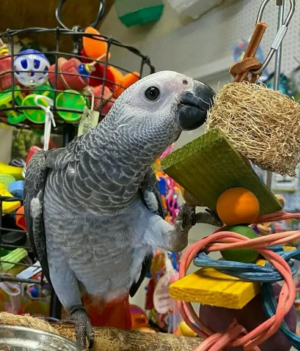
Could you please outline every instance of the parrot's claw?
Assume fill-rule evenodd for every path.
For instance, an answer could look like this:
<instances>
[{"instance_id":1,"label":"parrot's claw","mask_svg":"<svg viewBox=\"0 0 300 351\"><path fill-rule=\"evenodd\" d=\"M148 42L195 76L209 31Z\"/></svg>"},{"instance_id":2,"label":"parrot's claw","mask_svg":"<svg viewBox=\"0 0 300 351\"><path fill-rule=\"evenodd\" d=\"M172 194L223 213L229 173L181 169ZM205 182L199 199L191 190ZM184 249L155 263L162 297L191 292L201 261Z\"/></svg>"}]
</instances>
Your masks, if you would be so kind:
<instances>
[{"instance_id":1,"label":"parrot's claw","mask_svg":"<svg viewBox=\"0 0 300 351\"><path fill-rule=\"evenodd\" d=\"M206 211L209 215L210 213L211 219L211 223L209 223L217 227L222 227L224 224L223 223L219 217L217 213L209 209L206 209Z\"/></svg>"},{"instance_id":2,"label":"parrot's claw","mask_svg":"<svg viewBox=\"0 0 300 351\"><path fill-rule=\"evenodd\" d=\"M196 224L196 218L195 207L194 207L186 203L181 206L181 207L175 222L175 226L172 230L168 232L168 240L167 245L162 246L167 250L173 252L180 252L184 250L188 243L188 234L192 226Z\"/></svg>"},{"instance_id":3,"label":"parrot's claw","mask_svg":"<svg viewBox=\"0 0 300 351\"><path fill-rule=\"evenodd\" d=\"M181 208L178 216L178 220L182 222L181 223L182 230L187 230L185 229L190 228L196 224L196 211L195 207L185 203Z\"/></svg>"},{"instance_id":4,"label":"parrot's claw","mask_svg":"<svg viewBox=\"0 0 300 351\"><path fill-rule=\"evenodd\" d=\"M196 223L210 224L211 225L218 227L222 227L223 225L223 223L215 212L208 209L206 209L206 212L200 212L196 214Z\"/></svg>"},{"instance_id":5,"label":"parrot's claw","mask_svg":"<svg viewBox=\"0 0 300 351\"><path fill-rule=\"evenodd\" d=\"M92 328L91 323L84 308L81 306L78 308L72 310L70 320L75 323L75 329L77 344L85 350L86 350L86 339L88 342L88 348L90 349L93 347L94 343L94 332Z\"/></svg>"}]
</instances>

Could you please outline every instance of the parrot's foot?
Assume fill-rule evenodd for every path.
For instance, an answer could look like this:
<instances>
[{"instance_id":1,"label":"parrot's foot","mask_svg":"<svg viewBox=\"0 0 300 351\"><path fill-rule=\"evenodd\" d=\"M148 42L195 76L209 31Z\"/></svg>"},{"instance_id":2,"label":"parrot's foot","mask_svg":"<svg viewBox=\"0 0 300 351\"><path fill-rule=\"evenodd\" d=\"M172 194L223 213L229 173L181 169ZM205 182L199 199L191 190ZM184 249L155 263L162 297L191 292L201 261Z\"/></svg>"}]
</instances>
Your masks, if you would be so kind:
<instances>
[{"instance_id":1,"label":"parrot's foot","mask_svg":"<svg viewBox=\"0 0 300 351\"><path fill-rule=\"evenodd\" d=\"M181 207L175 222L175 226L169 234L168 237L168 243L164 248L172 252L180 252L185 249L188 243L188 233L192 226L196 224L196 218L195 207L194 207L186 203Z\"/></svg>"},{"instance_id":2,"label":"parrot's foot","mask_svg":"<svg viewBox=\"0 0 300 351\"><path fill-rule=\"evenodd\" d=\"M93 346L94 342L94 332L92 328L91 323L83 306L77 306L72 308L70 315L71 315L70 321L71 321L76 324L75 325L75 329L77 344L79 344L85 351L86 349L86 339L88 342L88 347L90 350Z\"/></svg>"},{"instance_id":3,"label":"parrot's foot","mask_svg":"<svg viewBox=\"0 0 300 351\"><path fill-rule=\"evenodd\" d=\"M181 207L176 220L176 225L180 225L182 231L189 231L193 225L194 226L196 223L196 211L195 207L187 203L184 203Z\"/></svg>"},{"instance_id":4,"label":"parrot's foot","mask_svg":"<svg viewBox=\"0 0 300 351\"><path fill-rule=\"evenodd\" d=\"M206 209L206 212L198 213L197 212L196 219L196 223L202 223L209 224L214 226L219 227L223 226L223 223L215 212L208 209Z\"/></svg>"},{"instance_id":5,"label":"parrot's foot","mask_svg":"<svg viewBox=\"0 0 300 351\"><path fill-rule=\"evenodd\" d=\"M175 222L175 227L165 236L169 238L168 239L167 245L162 246L167 250L173 252L180 252L185 249L188 244L188 235L191 228L197 223L203 223L210 224L216 226L222 226L222 223L216 214L212 211L208 210L205 212L196 214L196 208L188 203L184 203L181 207Z\"/></svg>"}]
</instances>

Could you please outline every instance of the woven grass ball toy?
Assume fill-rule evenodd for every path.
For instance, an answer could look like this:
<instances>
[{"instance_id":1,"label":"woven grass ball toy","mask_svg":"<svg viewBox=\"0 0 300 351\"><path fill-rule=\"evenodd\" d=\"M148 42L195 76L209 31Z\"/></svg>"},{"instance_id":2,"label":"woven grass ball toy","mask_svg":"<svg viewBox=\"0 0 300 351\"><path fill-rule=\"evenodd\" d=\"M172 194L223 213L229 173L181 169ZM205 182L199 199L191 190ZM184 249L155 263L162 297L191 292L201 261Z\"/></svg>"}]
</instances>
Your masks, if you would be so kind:
<instances>
[{"instance_id":1,"label":"woven grass ball toy","mask_svg":"<svg viewBox=\"0 0 300 351\"><path fill-rule=\"evenodd\" d=\"M219 128L228 138L236 150L255 164L263 169L284 175L295 176L295 171L300 158L300 105L290 98L277 91L268 89L263 85L245 82L241 83L232 82L226 85L221 89L216 97L214 105L208 116L207 130Z\"/></svg>"},{"instance_id":2,"label":"woven grass ball toy","mask_svg":"<svg viewBox=\"0 0 300 351\"><path fill-rule=\"evenodd\" d=\"M242 61L232 66L230 73L235 77L235 82L231 82L219 90L214 102L214 107L209 111L207 122L207 131L218 128L225 134L237 151L255 164L263 169L284 175L296 176L296 168L300 159L300 105L292 99L282 93L267 88L262 84L255 83L259 76L250 72L257 70L262 66L254 57L257 48L265 29L265 24L259 23L251 39Z\"/></svg>"}]
</instances>

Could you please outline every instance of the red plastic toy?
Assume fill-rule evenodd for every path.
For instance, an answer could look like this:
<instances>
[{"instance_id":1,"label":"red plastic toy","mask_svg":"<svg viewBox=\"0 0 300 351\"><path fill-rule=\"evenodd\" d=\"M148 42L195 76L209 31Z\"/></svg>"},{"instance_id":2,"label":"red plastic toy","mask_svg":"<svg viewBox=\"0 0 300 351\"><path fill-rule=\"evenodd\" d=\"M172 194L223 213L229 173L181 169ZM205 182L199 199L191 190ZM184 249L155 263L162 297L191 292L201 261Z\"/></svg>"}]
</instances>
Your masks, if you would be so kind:
<instances>
[{"instance_id":1,"label":"red plastic toy","mask_svg":"<svg viewBox=\"0 0 300 351\"><path fill-rule=\"evenodd\" d=\"M15 77L12 83L12 77L11 72L10 72L12 68L11 63L12 65L12 57L8 57L9 55L9 51L6 46L0 38L0 74L7 71L8 73L4 74L0 76L0 91L4 90L11 87L13 85L19 84Z\"/></svg>"}]
</instances>

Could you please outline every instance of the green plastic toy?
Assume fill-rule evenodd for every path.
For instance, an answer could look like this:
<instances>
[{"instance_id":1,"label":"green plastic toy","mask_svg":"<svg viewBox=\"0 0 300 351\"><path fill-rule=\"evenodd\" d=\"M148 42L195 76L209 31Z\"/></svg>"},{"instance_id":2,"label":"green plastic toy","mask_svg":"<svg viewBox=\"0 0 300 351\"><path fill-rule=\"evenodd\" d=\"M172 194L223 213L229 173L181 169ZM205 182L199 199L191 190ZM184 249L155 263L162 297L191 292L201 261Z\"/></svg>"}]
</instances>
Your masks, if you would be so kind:
<instances>
[{"instance_id":1,"label":"green plastic toy","mask_svg":"<svg viewBox=\"0 0 300 351\"><path fill-rule=\"evenodd\" d=\"M8 122L11 124L17 124L22 122L26 119L25 115L18 112L13 109L13 101L12 90L13 89L9 88L4 90L4 91L0 93L0 109L8 108L12 108L9 110L5 111L6 115L8 118ZM24 97L18 86L14 86L14 99L15 103L17 106L21 106L23 101Z\"/></svg>"},{"instance_id":2,"label":"green plastic toy","mask_svg":"<svg viewBox=\"0 0 300 351\"><path fill-rule=\"evenodd\" d=\"M57 113L58 113L60 117L66 121L71 123L76 121L80 119L84 110L84 109L87 105L87 101L83 95L78 92L74 90L66 90L58 95L56 99L56 106L58 110ZM65 111L59 110L60 109L71 109L78 110L81 112Z\"/></svg>"},{"instance_id":3,"label":"green plastic toy","mask_svg":"<svg viewBox=\"0 0 300 351\"><path fill-rule=\"evenodd\" d=\"M225 250L221 251L221 253L224 259L229 261L233 261L247 263L252 263L256 261L258 257L258 253L256 250L250 249L232 249L228 250ZM253 229L247 226L237 225L236 226L232 226L224 229L226 231L233 232L249 238L249 239L253 239L257 238L257 235Z\"/></svg>"},{"instance_id":4,"label":"green plastic toy","mask_svg":"<svg viewBox=\"0 0 300 351\"><path fill-rule=\"evenodd\" d=\"M32 122L37 124L41 124L45 123L45 121L46 115L44 110L40 109L24 109L23 111L28 120ZM23 99L22 106L38 106L35 102L35 98L37 95L35 94L31 94L27 96ZM49 103L41 98L38 101L39 104L45 106L45 107L49 106Z\"/></svg>"},{"instance_id":5,"label":"green plastic toy","mask_svg":"<svg viewBox=\"0 0 300 351\"><path fill-rule=\"evenodd\" d=\"M49 97L47 98L53 99L54 97L54 91L50 84L45 84L43 85L37 86L33 92L33 94L39 95L43 95Z\"/></svg>"}]
</instances>

